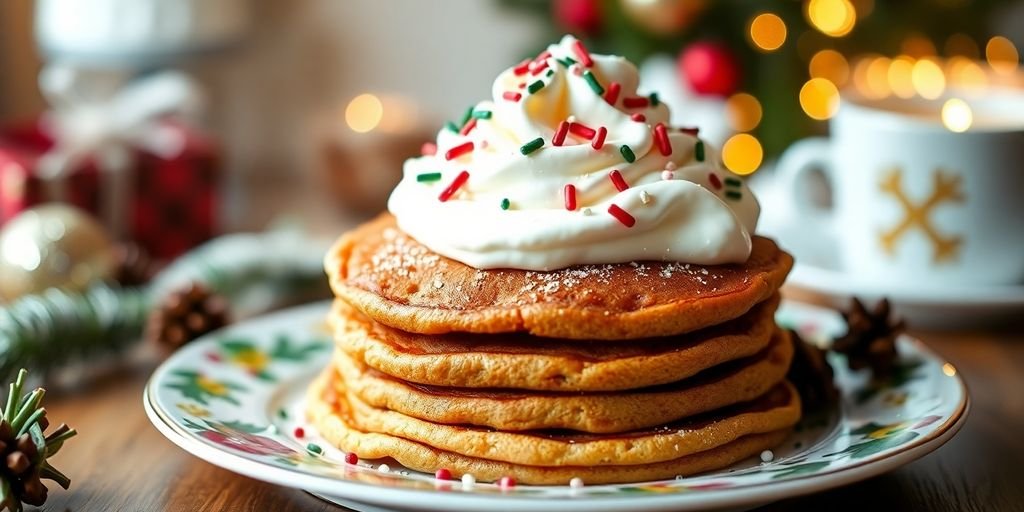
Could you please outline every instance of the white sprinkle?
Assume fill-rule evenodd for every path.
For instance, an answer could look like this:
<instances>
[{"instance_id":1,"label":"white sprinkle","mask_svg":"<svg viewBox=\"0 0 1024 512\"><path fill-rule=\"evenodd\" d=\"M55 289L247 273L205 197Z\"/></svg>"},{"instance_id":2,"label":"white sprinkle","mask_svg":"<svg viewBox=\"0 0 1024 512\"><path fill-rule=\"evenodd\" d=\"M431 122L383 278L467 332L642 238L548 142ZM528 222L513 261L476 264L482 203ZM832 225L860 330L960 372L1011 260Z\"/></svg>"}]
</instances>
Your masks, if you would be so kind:
<instances>
[{"instance_id":1,"label":"white sprinkle","mask_svg":"<svg viewBox=\"0 0 1024 512\"><path fill-rule=\"evenodd\" d=\"M674 162L670 161L667 161L665 165L665 170L670 171L674 171L677 167L677 166Z\"/></svg>"},{"instance_id":2,"label":"white sprinkle","mask_svg":"<svg viewBox=\"0 0 1024 512\"><path fill-rule=\"evenodd\" d=\"M674 172L673 172L669 170L666 170L662 171L661 176L663 180L670 180L674 179Z\"/></svg>"},{"instance_id":3,"label":"white sprinkle","mask_svg":"<svg viewBox=\"0 0 1024 512\"><path fill-rule=\"evenodd\" d=\"M592 215L593 212L592 211L589 207L586 207L581 210L581 211L583 215L588 216Z\"/></svg>"},{"instance_id":4,"label":"white sprinkle","mask_svg":"<svg viewBox=\"0 0 1024 512\"><path fill-rule=\"evenodd\" d=\"M444 285L444 283L440 280L435 280L433 284L436 289L439 289L443 287Z\"/></svg>"},{"instance_id":5,"label":"white sprinkle","mask_svg":"<svg viewBox=\"0 0 1024 512\"><path fill-rule=\"evenodd\" d=\"M765 450L761 452L760 457L761 461L766 463L774 460L774 453L770 450Z\"/></svg>"},{"instance_id":6,"label":"white sprinkle","mask_svg":"<svg viewBox=\"0 0 1024 512\"><path fill-rule=\"evenodd\" d=\"M476 481L475 477L471 474L467 473L461 477L462 484L465 489L470 489L475 485Z\"/></svg>"},{"instance_id":7,"label":"white sprinkle","mask_svg":"<svg viewBox=\"0 0 1024 512\"><path fill-rule=\"evenodd\" d=\"M378 467L378 471L382 473L386 473L390 472L390 467L386 464L382 464Z\"/></svg>"},{"instance_id":8,"label":"white sprinkle","mask_svg":"<svg viewBox=\"0 0 1024 512\"><path fill-rule=\"evenodd\" d=\"M682 480L684 477L681 475L675 475L675 479L678 480Z\"/></svg>"},{"instance_id":9,"label":"white sprinkle","mask_svg":"<svg viewBox=\"0 0 1024 512\"><path fill-rule=\"evenodd\" d=\"M643 204L649 204L651 201L651 196L646 190L642 190L640 193L640 199Z\"/></svg>"},{"instance_id":10,"label":"white sprinkle","mask_svg":"<svg viewBox=\"0 0 1024 512\"><path fill-rule=\"evenodd\" d=\"M566 119L568 123L576 122L577 118L573 115L571 115Z\"/></svg>"},{"instance_id":11,"label":"white sprinkle","mask_svg":"<svg viewBox=\"0 0 1024 512\"><path fill-rule=\"evenodd\" d=\"M570 480L569 485L570 487L574 489L578 489L584 487L584 483L582 479L578 477L575 477Z\"/></svg>"}]
</instances>

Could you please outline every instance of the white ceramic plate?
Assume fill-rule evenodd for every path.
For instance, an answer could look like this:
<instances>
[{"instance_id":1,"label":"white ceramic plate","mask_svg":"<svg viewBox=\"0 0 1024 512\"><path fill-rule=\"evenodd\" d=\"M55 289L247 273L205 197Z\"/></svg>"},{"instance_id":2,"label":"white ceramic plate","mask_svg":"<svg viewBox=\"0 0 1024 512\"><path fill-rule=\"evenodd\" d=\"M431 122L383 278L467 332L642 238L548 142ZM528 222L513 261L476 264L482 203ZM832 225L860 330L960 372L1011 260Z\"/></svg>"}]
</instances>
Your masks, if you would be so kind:
<instances>
[{"instance_id":1,"label":"white ceramic plate","mask_svg":"<svg viewBox=\"0 0 1024 512\"><path fill-rule=\"evenodd\" d=\"M324 320L330 304L320 303L277 313L229 327L182 348L155 371L143 396L146 410L153 424L173 442L201 459L243 475L284 486L299 488L357 509L437 510L447 512L477 510L529 511L533 512L702 510L753 506L851 483L897 468L936 449L954 435L964 421L968 407L968 394L954 367L942 360L919 341L905 336L899 340L901 363L893 379L882 384L869 384L863 375L849 373L837 363L837 381L844 398L835 411L806 417L787 443L775 450L773 461L748 460L725 469L691 477L662 481L582 487L521 485L505 491L485 482L465 487L461 482L437 481L430 475L407 470L393 461L360 461L355 465L346 464L342 453L328 446L304 420L302 396L305 387L329 360L330 343ZM826 338L844 329L834 312L786 302L778 313L778 322L798 329L804 336ZM310 442L324 448L321 456L308 450Z\"/></svg>"}]
</instances>

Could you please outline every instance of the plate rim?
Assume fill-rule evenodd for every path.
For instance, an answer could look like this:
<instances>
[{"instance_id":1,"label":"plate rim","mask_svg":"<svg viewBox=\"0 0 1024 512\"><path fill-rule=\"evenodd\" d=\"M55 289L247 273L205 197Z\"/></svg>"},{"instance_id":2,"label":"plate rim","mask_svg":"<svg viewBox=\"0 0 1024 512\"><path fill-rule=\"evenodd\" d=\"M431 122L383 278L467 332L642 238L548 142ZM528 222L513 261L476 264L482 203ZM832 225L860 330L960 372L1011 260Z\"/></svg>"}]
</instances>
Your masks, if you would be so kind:
<instances>
[{"instance_id":1,"label":"plate rim","mask_svg":"<svg viewBox=\"0 0 1024 512\"><path fill-rule=\"evenodd\" d=\"M898 448L881 459L856 461L835 470L797 476L783 481L764 482L733 488L703 490L699 493L650 494L625 496L546 496L540 497L484 493L478 494L445 492L429 488L417 489L384 487L389 492L381 493L382 486L312 474L251 459L202 441L184 431L155 402L154 395L158 380L176 360L188 358L186 354L178 352L165 360L153 371L143 391L143 405L148 419L161 434L181 449L205 462L253 479L273 484L380 506L412 507L427 510L422 508L422 498L429 496L457 501L459 507L487 507L499 504L509 512L533 512L543 509L543 503L557 504L558 510L564 511L568 507L597 512L620 510L623 505L643 502L645 511L689 510L762 504L827 490L882 474L918 459L941 447L962 428L972 407L968 386L957 368L952 376L962 397L953 413L933 431ZM943 357L918 338L903 334L899 339L912 344L929 358L949 364ZM325 307L329 300L279 311L248 320L291 315L301 310ZM829 309L797 301L788 301L802 307L825 312ZM212 343L219 332L228 331L230 327L205 336L197 343Z\"/></svg>"}]
</instances>

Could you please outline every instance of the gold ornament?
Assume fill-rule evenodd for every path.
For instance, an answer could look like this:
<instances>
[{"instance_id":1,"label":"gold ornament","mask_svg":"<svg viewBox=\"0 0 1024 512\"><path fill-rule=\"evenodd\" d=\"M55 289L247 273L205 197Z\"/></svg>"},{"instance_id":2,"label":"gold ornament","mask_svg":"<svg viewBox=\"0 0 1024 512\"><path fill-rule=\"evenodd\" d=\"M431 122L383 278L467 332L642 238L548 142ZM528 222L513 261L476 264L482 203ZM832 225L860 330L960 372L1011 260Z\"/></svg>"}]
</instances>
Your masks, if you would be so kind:
<instances>
[{"instance_id":1,"label":"gold ornament","mask_svg":"<svg viewBox=\"0 0 1024 512\"><path fill-rule=\"evenodd\" d=\"M677 35L692 24L706 8L706 0L620 0L624 12L633 22L642 28L656 35L665 36Z\"/></svg>"},{"instance_id":2,"label":"gold ornament","mask_svg":"<svg viewBox=\"0 0 1024 512\"><path fill-rule=\"evenodd\" d=\"M51 287L60 287L73 290L81 290L97 280L111 278L116 264L114 244L102 226L85 212L67 205L52 203L27 210L10 220L0 231L0 301L11 301L22 295L39 292Z\"/></svg>"}]
</instances>

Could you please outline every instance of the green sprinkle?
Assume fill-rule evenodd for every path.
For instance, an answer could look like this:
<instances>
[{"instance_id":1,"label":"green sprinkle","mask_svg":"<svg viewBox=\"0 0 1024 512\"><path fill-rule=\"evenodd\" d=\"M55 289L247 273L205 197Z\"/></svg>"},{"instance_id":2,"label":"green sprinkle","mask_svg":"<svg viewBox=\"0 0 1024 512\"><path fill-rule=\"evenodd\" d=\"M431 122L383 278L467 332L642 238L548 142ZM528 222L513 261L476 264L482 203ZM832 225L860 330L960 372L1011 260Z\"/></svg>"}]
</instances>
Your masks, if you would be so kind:
<instances>
[{"instance_id":1,"label":"green sprinkle","mask_svg":"<svg viewBox=\"0 0 1024 512\"><path fill-rule=\"evenodd\" d=\"M532 140L521 146L520 150L523 155L528 155L544 146L544 139L540 137Z\"/></svg>"},{"instance_id":2,"label":"green sprinkle","mask_svg":"<svg viewBox=\"0 0 1024 512\"><path fill-rule=\"evenodd\" d=\"M740 179L732 177L726 177L724 181L727 186L735 187L739 187L742 183Z\"/></svg>"},{"instance_id":3,"label":"green sprinkle","mask_svg":"<svg viewBox=\"0 0 1024 512\"><path fill-rule=\"evenodd\" d=\"M503 210L507 210L510 208L511 204L509 199L507 198L503 198L500 204L501 209Z\"/></svg>"},{"instance_id":4,"label":"green sprinkle","mask_svg":"<svg viewBox=\"0 0 1024 512\"><path fill-rule=\"evenodd\" d=\"M440 180L443 175L439 172L432 172L430 173L424 173L418 174L416 178L418 182L432 182Z\"/></svg>"},{"instance_id":5,"label":"green sprinkle","mask_svg":"<svg viewBox=\"0 0 1024 512\"><path fill-rule=\"evenodd\" d=\"M465 126L465 125L473 115L474 109L473 105L467 109L467 110L464 114L459 124L459 126Z\"/></svg>"},{"instance_id":6,"label":"green sprinkle","mask_svg":"<svg viewBox=\"0 0 1024 512\"><path fill-rule=\"evenodd\" d=\"M588 70L583 74L583 78L585 79L592 90L598 95L603 95L605 91L592 72Z\"/></svg>"},{"instance_id":7,"label":"green sprinkle","mask_svg":"<svg viewBox=\"0 0 1024 512\"><path fill-rule=\"evenodd\" d=\"M636 156L632 150L628 145L621 145L620 148L620 152L623 157L627 162L632 163L636 160Z\"/></svg>"},{"instance_id":8,"label":"green sprinkle","mask_svg":"<svg viewBox=\"0 0 1024 512\"><path fill-rule=\"evenodd\" d=\"M659 97L657 93L651 93L649 96L650 101L651 105L657 107L660 103L660 101Z\"/></svg>"},{"instance_id":9,"label":"green sprinkle","mask_svg":"<svg viewBox=\"0 0 1024 512\"><path fill-rule=\"evenodd\" d=\"M314 443L308 443L306 447L307 450L312 453L319 455L323 453L323 449L318 445Z\"/></svg>"},{"instance_id":10,"label":"green sprinkle","mask_svg":"<svg viewBox=\"0 0 1024 512\"><path fill-rule=\"evenodd\" d=\"M704 141L698 140L695 146L695 159L700 162L703 162L705 159L705 150L703 142Z\"/></svg>"},{"instance_id":11,"label":"green sprinkle","mask_svg":"<svg viewBox=\"0 0 1024 512\"><path fill-rule=\"evenodd\" d=\"M282 419L286 419L288 418L288 414L286 410L282 408L278 410L278 416Z\"/></svg>"},{"instance_id":12,"label":"green sprinkle","mask_svg":"<svg viewBox=\"0 0 1024 512\"><path fill-rule=\"evenodd\" d=\"M545 84L542 80L537 80L528 86L528 91L531 95L535 93L543 88Z\"/></svg>"},{"instance_id":13,"label":"green sprinkle","mask_svg":"<svg viewBox=\"0 0 1024 512\"><path fill-rule=\"evenodd\" d=\"M725 195L728 199L735 200L739 200L742 198L742 194L740 192L736 191L727 191L726 190Z\"/></svg>"},{"instance_id":14,"label":"green sprinkle","mask_svg":"<svg viewBox=\"0 0 1024 512\"><path fill-rule=\"evenodd\" d=\"M554 70L550 69L549 69L546 74L547 77L550 77L554 75Z\"/></svg>"},{"instance_id":15,"label":"green sprinkle","mask_svg":"<svg viewBox=\"0 0 1024 512\"><path fill-rule=\"evenodd\" d=\"M556 61L562 65L567 68L576 63L576 61L570 57L566 57L561 59L556 59Z\"/></svg>"},{"instance_id":16,"label":"green sprinkle","mask_svg":"<svg viewBox=\"0 0 1024 512\"><path fill-rule=\"evenodd\" d=\"M447 121L445 124L445 128L455 133L458 133L459 129L457 125L455 123L451 121Z\"/></svg>"},{"instance_id":17,"label":"green sprinkle","mask_svg":"<svg viewBox=\"0 0 1024 512\"><path fill-rule=\"evenodd\" d=\"M474 111L473 116L474 117L478 119L491 119L493 115L491 111Z\"/></svg>"}]
</instances>

